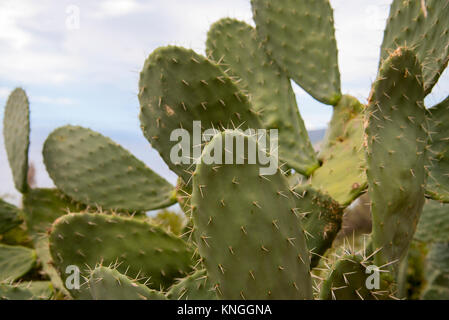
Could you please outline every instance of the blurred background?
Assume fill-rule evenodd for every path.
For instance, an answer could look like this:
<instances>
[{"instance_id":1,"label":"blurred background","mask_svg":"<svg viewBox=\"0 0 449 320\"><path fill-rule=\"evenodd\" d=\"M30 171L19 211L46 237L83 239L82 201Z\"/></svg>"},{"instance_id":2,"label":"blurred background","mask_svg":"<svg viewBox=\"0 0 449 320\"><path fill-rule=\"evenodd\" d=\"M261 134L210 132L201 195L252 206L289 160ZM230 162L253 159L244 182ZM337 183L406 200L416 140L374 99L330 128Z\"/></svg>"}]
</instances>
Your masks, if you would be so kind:
<instances>
[{"instance_id":1,"label":"blurred background","mask_svg":"<svg viewBox=\"0 0 449 320\"><path fill-rule=\"evenodd\" d=\"M171 44L185 46L204 54L206 35L210 25L217 20L227 16L243 20L253 25L249 0L193 0L189 1L171 0L100 0L94 1L36 0L0 0L0 128L2 132L4 107L9 93L17 86L23 87L29 96L31 111L31 135L30 158L34 171L33 178L36 186L47 187L53 186L43 166L41 151L44 140L53 129L69 123L88 127L112 138L173 184L177 176L169 170L156 151L152 149L140 130L138 118L139 106L137 98L137 86L140 70L147 56L157 47ZM348 93L365 102L377 71L380 46L391 0L330 0L334 9L343 93ZM318 103L294 85L300 111L314 143L320 142L331 116L331 107ZM0 196L17 205L20 201L20 195L15 191L1 136L0 141ZM433 92L426 100L428 108L445 98L449 91L449 73L447 69Z\"/></svg>"}]
</instances>

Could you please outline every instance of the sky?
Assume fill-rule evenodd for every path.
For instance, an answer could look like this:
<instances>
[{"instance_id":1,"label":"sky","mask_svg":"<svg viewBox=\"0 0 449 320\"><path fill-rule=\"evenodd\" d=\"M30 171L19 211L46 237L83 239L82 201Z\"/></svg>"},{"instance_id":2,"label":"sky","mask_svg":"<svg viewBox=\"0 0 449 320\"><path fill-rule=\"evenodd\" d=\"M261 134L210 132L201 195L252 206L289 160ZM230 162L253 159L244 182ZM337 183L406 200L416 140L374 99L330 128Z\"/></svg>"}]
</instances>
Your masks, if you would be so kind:
<instances>
[{"instance_id":1,"label":"sky","mask_svg":"<svg viewBox=\"0 0 449 320\"><path fill-rule=\"evenodd\" d=\"M94 1L36 0L0 0L0 129L2 130L4 106L9 93L17 86L26 89L31 105L31 141L30 160L37 169L37 181L39 188L52 186L42 162L41 149L46 137L55 128L67 124L82 125L105 134L121 144L150 167L174 184L177 178L141 134L138 118L139 106L137 96L137 86L140 70L149 54L159 46L178 45L194 49L199 53L204 53L206 36L209 26L218 19L225 17L233 17L253 24L249 0L229 0L225 1L209 0L100 0ZM377 71L380 46L391 0L330 0L334 13L343 93L351 94L365 102ZM294 85L300 111L309 130L326 128L331 116L331 108L312 99L298 86ZM12 202L17 202L20 195L14 190L1 136L0 141L0 196L7 196ZM442 100L449 93L449 72L445 72L426 102L428 107Z\"/></svg>"}]
</instances>

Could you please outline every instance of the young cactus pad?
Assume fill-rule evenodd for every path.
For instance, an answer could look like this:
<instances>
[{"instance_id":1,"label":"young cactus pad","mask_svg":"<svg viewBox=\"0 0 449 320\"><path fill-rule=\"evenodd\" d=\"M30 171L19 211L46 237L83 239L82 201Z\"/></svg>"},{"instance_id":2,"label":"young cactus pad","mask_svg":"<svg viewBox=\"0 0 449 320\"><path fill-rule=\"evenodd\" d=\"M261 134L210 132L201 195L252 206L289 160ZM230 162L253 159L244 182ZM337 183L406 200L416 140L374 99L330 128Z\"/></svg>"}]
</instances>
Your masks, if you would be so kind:
<instances>
[{"instance_id":1,"label":"young cactus pad","mask_svg":"<svg viewBox=\"0 0 449 320\"><path fill-rule=\"evenodd\" d=\"M278 171L273 175L261 176L259 172L260 165L254 164L228 165L209 165L202 161L212 152L221 152L223 156L232 150L226 148L222 142L232 138L243 138L245 145L257 144L253 137L245 135L239 131L226 131L215 136L205 148L194 175L192 201L193 208L194 236L212 284L216 289L219 298L228 299L312 299L312 288L309 267L310 263L304 233L295 211L295 202L285 177Z\"/></svg>"}]
</instances>

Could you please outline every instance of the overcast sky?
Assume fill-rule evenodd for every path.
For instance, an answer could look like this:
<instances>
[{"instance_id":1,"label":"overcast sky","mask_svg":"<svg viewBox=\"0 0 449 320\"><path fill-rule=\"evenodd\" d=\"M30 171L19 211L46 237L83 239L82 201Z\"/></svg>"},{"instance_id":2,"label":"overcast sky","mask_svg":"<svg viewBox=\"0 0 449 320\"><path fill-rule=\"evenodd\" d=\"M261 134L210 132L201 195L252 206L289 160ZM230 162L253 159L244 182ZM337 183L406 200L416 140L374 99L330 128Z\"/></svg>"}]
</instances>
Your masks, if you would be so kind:
<instances>
[{"instance_id":1,"label":"overcast sky","mask_svg":"<svg viewBox=\"0 0 449 320\"><path fill-rule=\"evenodd\" d=\"M223 17L231 16L253 24L249 0L193 0L189 1L173 0L152 0L148 1L128 0L67 1L63 0L0 0L0 119L3 120L3 111L7 96L14 87L21 86L27 91L31 104L32 137L31 158L38 168L38 181L40 186L51 186L43 166L40 153L44 139L54 128L68 123L86 126L110 136L131 151L174 184L176 178L142 136L139 128L137 92L138 75L145 59L155 48L170 44L180 45L204 52L206 36L210 24ZM330 0L335 12L339 60L343 90L365 102L376 74L383 31L391 0ZM300 110L308 129L325 128L331 116L331 107L323 105L313 100L298 87L294 86ZM2 138L0 140L0 195L12 192L12 180L6 160ZM447 71L427 101L428 105L437 103L449 93L449 76Z\"/></svg>"}]
</instances>

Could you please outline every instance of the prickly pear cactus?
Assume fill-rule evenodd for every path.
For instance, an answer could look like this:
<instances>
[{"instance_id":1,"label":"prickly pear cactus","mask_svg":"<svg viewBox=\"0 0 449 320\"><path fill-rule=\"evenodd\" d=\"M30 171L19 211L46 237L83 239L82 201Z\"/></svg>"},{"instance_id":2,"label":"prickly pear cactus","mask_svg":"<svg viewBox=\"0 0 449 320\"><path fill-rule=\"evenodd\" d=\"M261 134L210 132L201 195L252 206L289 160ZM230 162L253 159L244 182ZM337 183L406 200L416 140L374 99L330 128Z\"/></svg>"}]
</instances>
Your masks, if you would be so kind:
<instances>
[{"instance_id":1,"label":"prickly pear cactus","mask_svg":"<svg viewBox=\"0 0 449 320\"><path fill-rule=\"evenodd\" d=\"M43 152L45 165L55 184L66 194L75 200L88 205L101 207L107 209L125 210L131 212L144 211L166 207L175 202L175 188L123 148L109 139L98 133L86 128L71 126L64 126L51 133L45 142Z\"/></svg>"},{"instance_id":2,"label":"prickly pear cactus","mask_svg":"<svg viewBox=\"0 0 449 320\"><path fill-rule=\"evenodd\" d=\"M424 203L424 189L427 174L424 167L427 159L426 150L428 131L426 112L423 101L424 95L424 89L422 84L421 65L412 51L406 48L400 47L383 63L373 87L367 111L366 130L367 158L367 174L370 187L369 192L372 203L371 208L373 219L373 244L376 249L381 249L375 258L376 263L380 266L386 263L397 263L405 255L416 228Z\"/></svg>"},{"instance_id":3,"label":"prickly pear cactus","mask_svg":"<svg viewBox=\"0 0 449 320\"><path fill-rule=\"evenodd\" d=\"M101 214L81 213L72 213L59 218L53 224L50 236L50 250L54 264L65 283L70 274L66 273L67 266L77 266L82 276L87 276L90 270L100 263L105 265L118 263L117 271L126 272L131 278L141 277L152 278L147 286L157 289L163 287L167 288L173 283L175 278L181 277L191 271L193 253L190 247L182 240L177 237L166 232L159 228L139 219ZM89 298L86 285L73 289L67 288L73 297Z\"/></svg>"},{"instance_id":4,"label":"prickly pear cactus","mask_svg":"<svg viewBox=\"0 0 449 320\"><path fill-rule=\"evenodd\" d=\"M159 48L154 51L145 62L139 82L139 99L141 107L140 119L145 137L149 140L153 147L158 150L162 157L172 170L180 176L186 184L191 181L191 176L195 168L195 161L201 154L201 137L202 131L207 129L238 128L262 128L261 123L246 96L238 89L236 85L220 68L216 63L192 51L179 47L170 46ZM178 143L179 135L171 138L175 129L185 129L190 134L187 138L184 145ZM201 127L194 127L194 121L201 121ZM174 159L174 155L178 155L178 160ZM200 140L196 141L197 134ZM179 153L185 151L184 155Z\"/></svg>"},{"instance_id":5,"label":"prickly pear cactus","mask_svg":"<svg viewBox=\"0 0 449 320\"><path fill-rule=\"evenodd\" d=\"M26 191L28 187L27 183L28 163L28 151L30 142L29 135L30 135L29 106L28 98L24 90L20 88L16 88L10 95L6 104L3 122L3 131L5 146L9 162L12 171L15 187L21 192Z\"/></svg>"},{"instance_id":6,"label":"prickly pear cactus","mask_svg":"<svg viewBox=\"0 0 449 320\"><path fill-rule=\"evenodd\" d=\"M319 165L306 131L304 123L299 114L295 96L288 77L268 56L260 43L254 28L241 21L229 19L222 19L211 26L206 44L208 55L218 62L221 69L237 79L239 88L249 95L251 104L259 116L265 129L282 128L279 133L279 156L282 160L287 162L288 166L306 175L310 175Z\"/></svg>"},{"instance_id":7,"label":"prickly pear cactus","mask_svg":"<svg viewBox=\"0 0 449 320\"><path fill-rule=\"evenodd\" d=\"M194 175L192 200L195 238L209 276L220 298L229 299L309 299L313 296L309 268L310 263L304 233L295 212L295 202L286 180L279 171L266 179L259 174L260 165L247 164L236 166L222 166L208 165L204 158L214 150L221 150L223 156L233 150L226 150L224 142L226 138L235 138L242 135L246 144L257 144L253 137L245 135L238 131L227 131L215 136L205 149Z\"/></svg>"},{"instance_id":8,"label":"prickly pear cactus","mask_svg":"<svg viewBox=\"0 0 449 320\"><path fill-rule=\"evenodd\" d=\"M43 149L44 163L57 189L33 189L27 183L30 136L29 103L24 89L13 90L6 103L3 130L6 150L16 188L22 193L22 206L14 206L0 200L0 299L122 299L126 300L281 299L401 299L406 298L449 299L448 262L449 191L448 138L449 97L432 108L425 108L423 100L429 94L449 62L449 0L393 0L384 34L379 70L366 106L349 94L342 94L332 6L328 0L250 0L255 27L227 17L211 25L206 41L206 56L178 46L159 47L145 60L138 84L141 130L179 180L176 188L112 140L90 129L69 125L54 130L47 139ZM333 106L333 114L323 142L313 147L299 112L291 80L320 102ZM372 232L367 236L355 227L351 239L347 239L348 214L364 192L371 208ZM183 219L169 209L149 219L146 211L171 206L177 202L187 217ZM258 134L258 129L270 130L267 136ZM263 138L270 138L269 148Z\"/></svg>"},{"instance_id":9,"label":"prickly pear cactus","mask_svg":"<svg viewBox=\"0 0 449 320\"><path fill-rule=\"evenodd\" d=\"M338 56L333 17L333 11L328 0L306 0L302 1L288 0L251 0L253 15L257 31L268 53L289 76L315 98L324 103L333 105L337 103L341 97L340 84L340 74L338 66Z\"/></svg>"},{"instance_id":10,"label":"prickly pear cactus","mask_svg":"<svg viewBox=\"0 0 449 320\"><path fill-rule=\"evenodd\" d=\"M89 278L88 286L93 299L96 300L166 300L165 295L155 290L150 289L145 285L122 274L115 269L104 267L97 267L92 272Z\"/></svg>"}]
</instances>

